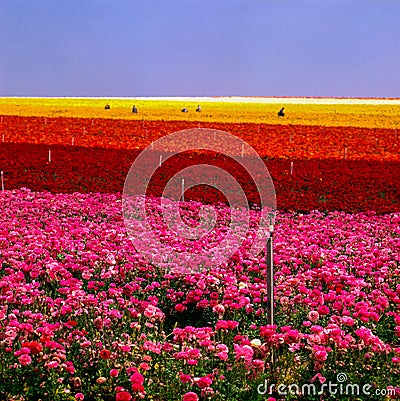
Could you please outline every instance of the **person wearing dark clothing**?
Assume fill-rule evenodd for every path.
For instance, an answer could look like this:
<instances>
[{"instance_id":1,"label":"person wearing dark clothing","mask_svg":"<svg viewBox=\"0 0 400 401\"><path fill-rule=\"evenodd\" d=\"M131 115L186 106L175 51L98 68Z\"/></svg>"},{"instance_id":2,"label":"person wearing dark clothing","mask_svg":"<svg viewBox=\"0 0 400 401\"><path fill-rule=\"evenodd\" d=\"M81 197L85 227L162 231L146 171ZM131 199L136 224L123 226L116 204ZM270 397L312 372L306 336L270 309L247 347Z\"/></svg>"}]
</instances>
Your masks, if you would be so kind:
<instances>
[{"instance_id":1,"label":"person wearing dark clothing","mask_svg":"<svg viewBox=\"0 0 400 401\"><path fill-rule=\"evenodd\" d=\"M282 107L278 113L279 118L280 117L283 117L285 115L284 112L284 107Z\"/></svg>"},{"instance_id":2,"label":"person wearing dark clothing","mask_svg":"<svg viewBox=\"0 0 400 401\"><path fill-rule=\"evenodd\" d=\"M110 105L108 104L107 105L106 103L105 110L109 110L110 109Z\"/></svg>"},{"instance_id":3,"label":"person wearing dark clothing","mask_svg":"<svg viewBox=\"0 0 400 401\"><path fill-rule=\"evenodd\" d=\"M183 108L181 111L184 113L187 113L188 111L188 109L187 108Z\"/></svg>"},{"instance_id":4,"label":"person wearing dark clothing","mask_svg":"<svg viewBox=\"0 0 400 401\"><path fill-rule=\"evenodd\" d=\"M138 111L135 105L132 107L132 113L138 113Z\"/></svg>"},{"instance_id":5,"label":"person wearing dark clothing","mask_svg":"<svg viewBox=\"0 0 400 401\"><path fill-rule=\"evenodd\" d=\"M196 112L201 112L201 107L199 104L197 108L196 107Z\"/></svg>"}]
</instances>

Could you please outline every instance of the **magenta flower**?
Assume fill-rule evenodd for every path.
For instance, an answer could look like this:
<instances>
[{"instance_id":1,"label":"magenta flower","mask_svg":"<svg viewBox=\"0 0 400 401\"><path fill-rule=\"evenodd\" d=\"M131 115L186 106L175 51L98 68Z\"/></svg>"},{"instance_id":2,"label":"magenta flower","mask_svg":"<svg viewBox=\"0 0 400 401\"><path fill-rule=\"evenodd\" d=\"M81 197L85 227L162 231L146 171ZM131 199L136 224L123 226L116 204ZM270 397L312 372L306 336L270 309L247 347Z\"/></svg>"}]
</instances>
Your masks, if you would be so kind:
<instances>
[{"instance_id":1,"label":"magenta flower","mask_svg":"<svg viewBox=\"0 0 400 401\"><path fill-rule=\"evenodd\" d=\"M23 366L26 366L31 364L32 360L30 356L31 355L26 354L22 354L18 359L19 363Z\"/></svg>"},{"instance_id":2,"label":"magenta flower","mask_svg":"<svg viewBox=\"0 0 400 401\"><path fill-rule=\"evenodd\" d=\"M208 376L206 376L199 378L195 378L194 380L197 385L200 389L203 389L207 387L210 387L212 383L212 379Z\"/></svg>"},{"instance_id":3,"label":"magenta flower","mask_svg":"<svg viewBox=\"0 0 400 401\"><path fill-rule=\"evenodd\" d=\"M182 401L199 401L199 398L197 394L193 392L187 392L189 393L185 393L182 398Z\"/></svg>"}]
</instances>

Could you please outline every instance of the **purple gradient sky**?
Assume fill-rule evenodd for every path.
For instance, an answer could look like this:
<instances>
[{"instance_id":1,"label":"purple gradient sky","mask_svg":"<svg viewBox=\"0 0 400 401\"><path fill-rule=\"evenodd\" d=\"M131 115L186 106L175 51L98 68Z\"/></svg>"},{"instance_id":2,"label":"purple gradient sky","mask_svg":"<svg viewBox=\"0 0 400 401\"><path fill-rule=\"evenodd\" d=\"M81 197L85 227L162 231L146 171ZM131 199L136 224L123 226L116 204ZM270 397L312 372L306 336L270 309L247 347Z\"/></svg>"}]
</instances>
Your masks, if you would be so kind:
<instances>
[{"instance_id":1,"label":"purple gradient sky","mask_svg":"<svg viewBox=\"0 0 400 401\"><path fill-rule=\"evenodd\" d=\"M125 0L72 0L68 1L48 0L0 0L0 96L208 96L212 95L269 96L400 97L400 1L394 0Z\"/></svg>"}]
</instances>

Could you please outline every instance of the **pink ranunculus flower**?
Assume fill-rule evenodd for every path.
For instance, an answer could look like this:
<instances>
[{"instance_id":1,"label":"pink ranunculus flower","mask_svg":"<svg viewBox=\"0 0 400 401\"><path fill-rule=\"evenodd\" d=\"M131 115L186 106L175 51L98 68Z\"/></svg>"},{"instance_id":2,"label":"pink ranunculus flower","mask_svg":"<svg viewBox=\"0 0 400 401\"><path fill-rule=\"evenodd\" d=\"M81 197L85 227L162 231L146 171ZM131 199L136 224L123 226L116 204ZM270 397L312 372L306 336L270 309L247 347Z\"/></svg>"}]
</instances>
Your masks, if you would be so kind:
<instances>
[{"instance_id":1,"label":"pink ranunculus flower","mask_svg":"<svg viewBox=\"0 0 400 401\"><path fill-rule=\"evenodd\" d=\"M249 345L242 345L234 344L235 359L239 360L243 360L247 363L251 362L254 354L254 349Z\"/></svg>"},{"instance_id":2,"label":"pink ranunculus flower","mask_svg":"<svg viewBox=\"0 0 400 401\"><path fill-rule=\"evenodd\" d=\"M51 361L47 364L47 366L48 368L53 369L58 367L59 366L59 362L57 361L53 361L55 360Z\"/></svg>"},{"instance_id":3,"label":"pink ranunculus flower","mask_svg":"<svg viewBox=\"0 0 400 401\"><path fill-rule=\"evenodd\" d=\"M31 355L26 354L22 354L18 359L19 363L23 366L27 366L27 365L31 364L32 360L30 356Z\"/></svg>"},{"instance_id":4,"label":"pink ranunculus flower","mask_svg":"<svg viewBox=\"0 0 400 401\"><path fill-rule=\"evenodd\" d=\"M312 348L314 348L314 356L316 360L322 362L326 360L328 355L326 350L324 347L316 346Z\"/></svg>"},{"instance_id":5,"label":"pink ranunculus flower","mask_svg":"<svg viewBox=\"0 0 400 401\"><path fill-rule=\"evenodd\" d=\"M180 304L176 304L174 308L177 312L182 312L187 309L186 306L182 305L184 304L178 303Z\"/></svg>"},{"instance_id":6,"label":"pink ranunculus flower","mask_svg":"<svg viewBox=\"0 0 400 401\"><path fill-rule=\"evenodd\" d=\"M198 401L199 399L198 395L196 393L192 392L187 392L189 393L184 394L182 398L182 401Z\"/></svg>"},{"instance_id":7,"label":"pink ranunculus flower","mask_svg":"<svg viewBox=\"0 0 400 401\"><path fill-rule=\"evenodd\" d=\"M190 375L181 373L180 376L180 381L183 383L190 383L192 380Z\"/></svg>"},{"instance_id":8,"label":"pink ranunculus flower","mask_svg":"<svg viewBox=\"0 0 400 401\"><path fill-rule=\"evenodd\" d=\"M135 383L140 384L142 385L144 381L144 376L141 374L137 372L135 372L130 378L131 383Z\"/></svg>"},{"instance_id":9,"label":"pink ranunculus flower","mask_svg":"<svg viewBox=\"0 0 400 401\"><path fill-rule=\"evenodd\" d=\"M225 307L221 304L218 304L213 307L213 311L219 315L223 315L225 311Z\"/></svg>"},{"instance_id":10,"label":"pink ranunculus flower","mask_svg":"<svg viewBox=\"0 0 400 401\"><path fill-rule=\"evenodd\" d=\"M207 387L211 386L212 382L212 380L209 376L205 376L203 377L194 379L198 387L202 389Z\"/></svg>"},{"instance_id":11,"label":"pink ranunculus flower","mask_svg":"<svg viewBox=\"0 0 400 401\"><path fill-rule=\"evenodd\" d=\"M313 310L308 313L307 317L311 322L315 323L317 322L319 318L319 314L318 312Z\"/></svg>"}]
</instances>

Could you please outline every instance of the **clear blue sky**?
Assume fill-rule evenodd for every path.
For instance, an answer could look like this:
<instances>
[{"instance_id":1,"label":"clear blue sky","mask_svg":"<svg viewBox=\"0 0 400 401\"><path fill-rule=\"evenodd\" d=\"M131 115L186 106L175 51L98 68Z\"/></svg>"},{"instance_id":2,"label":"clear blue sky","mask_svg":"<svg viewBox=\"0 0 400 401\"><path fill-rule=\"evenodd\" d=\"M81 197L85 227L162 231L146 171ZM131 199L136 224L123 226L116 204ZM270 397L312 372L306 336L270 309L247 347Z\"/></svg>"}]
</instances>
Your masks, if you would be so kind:
<instances>
[{"instance_id":1,"label":"clear blue sky","mask_svg":"<svg viewBox=\"0 0 400 401\"><path fill-rule=\"evenodd\" d=\"M128 0L0 0L0 96L207 96L212 95L277 96L400 97L400 1L393 0Z\"/></svg>"}]
</instances>

